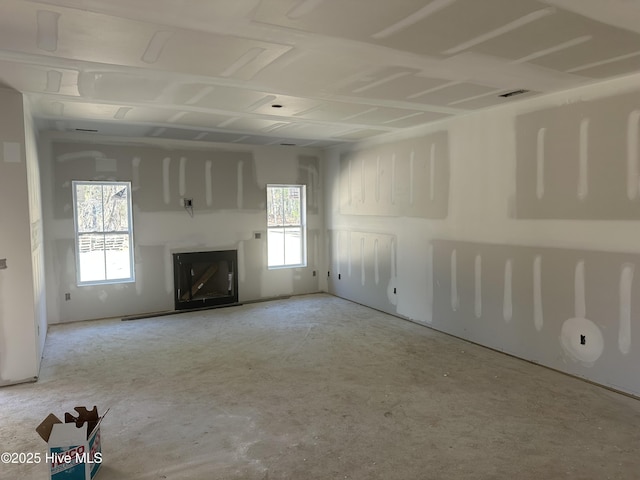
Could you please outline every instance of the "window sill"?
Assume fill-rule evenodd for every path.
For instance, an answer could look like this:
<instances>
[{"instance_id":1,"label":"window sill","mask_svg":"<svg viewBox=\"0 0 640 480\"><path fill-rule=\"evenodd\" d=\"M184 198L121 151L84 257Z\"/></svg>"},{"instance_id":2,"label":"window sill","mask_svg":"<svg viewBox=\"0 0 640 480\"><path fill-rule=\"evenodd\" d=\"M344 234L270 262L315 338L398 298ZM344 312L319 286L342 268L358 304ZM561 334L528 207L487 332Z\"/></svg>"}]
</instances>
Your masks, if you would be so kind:
<instances>
[{"instance_id":1,"label":"window sill","mask_svg":"<svg viewBox=\"0 0 640 480\"><path fill-rule=\"evenodd\" d=\"M294 265L290 265L272 266L268 266L267 269L270 270L275 270L292 269L301 268L305 268L308 266L305 264L298 264Z\"/></svg>"},{"instance_id":2,"label":"window sill","mask_svg":"<svg viewBox=\"0 0 640 480\"><path fill-rule=\"evenodd\" d=\"M82 282L77 284L78 287L96 286L105 285L113 285L122 284L135 283L135 278L130 279L105 280L86 282Z\"/></svg>"}]
</instances>

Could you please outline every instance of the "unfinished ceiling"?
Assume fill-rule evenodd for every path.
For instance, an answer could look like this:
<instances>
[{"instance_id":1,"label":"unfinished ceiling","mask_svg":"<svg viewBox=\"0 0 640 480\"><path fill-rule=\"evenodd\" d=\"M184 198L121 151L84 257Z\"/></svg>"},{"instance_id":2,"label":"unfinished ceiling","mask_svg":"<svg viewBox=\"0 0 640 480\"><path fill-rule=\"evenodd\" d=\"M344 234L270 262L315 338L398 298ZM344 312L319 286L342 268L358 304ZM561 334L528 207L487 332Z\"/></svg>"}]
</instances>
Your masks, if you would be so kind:
<instances>
[{"instance_id":1,"label":"unfinished ceiling","mask_svg":"<svg viewBox=\"0 0 640 480\"><path fill-rule=\"evenodd\" d=\"M63 131L94 130L109 135L260 144L291 144L323 147L392 132L468 112L640 70L640 0L282 0L3 0L0 4L0 82L28 95L39 128ZM502 96L515 90L526 90L521 95Z\"/></svg>"}]
</instances>

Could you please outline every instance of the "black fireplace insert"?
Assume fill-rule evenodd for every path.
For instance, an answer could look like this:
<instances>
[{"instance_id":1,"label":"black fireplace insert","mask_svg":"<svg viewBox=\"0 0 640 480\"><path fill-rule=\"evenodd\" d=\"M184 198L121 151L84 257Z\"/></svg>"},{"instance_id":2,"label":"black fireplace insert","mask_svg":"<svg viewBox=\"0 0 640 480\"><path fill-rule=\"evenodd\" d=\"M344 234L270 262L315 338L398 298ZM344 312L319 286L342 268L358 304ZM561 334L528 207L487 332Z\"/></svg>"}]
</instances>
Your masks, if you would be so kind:
<instances>
[{"instance_id":1,"label":"black fireplace insert","mask_svg":"<svg viewBox=\"0 0 640 480\"><path fill-rule=\"evenodd\" d=\"M237 256L237 250L178 253L173 254L174 272L175 310L204 308L234 304L238 303Z\"/></svg>"}]
</instances>

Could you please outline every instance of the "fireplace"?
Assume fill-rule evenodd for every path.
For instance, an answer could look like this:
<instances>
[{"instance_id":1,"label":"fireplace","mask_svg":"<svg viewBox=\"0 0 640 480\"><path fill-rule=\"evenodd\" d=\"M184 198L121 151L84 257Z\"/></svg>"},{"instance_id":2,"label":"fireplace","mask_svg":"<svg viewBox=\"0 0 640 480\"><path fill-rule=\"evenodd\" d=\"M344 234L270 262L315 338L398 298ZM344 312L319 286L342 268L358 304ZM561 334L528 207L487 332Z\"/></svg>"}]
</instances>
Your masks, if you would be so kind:
<instances>
[{"instance_id":1,"label":"fireplace","mask_svg":"<svg viewBox=\"0 0 640 480\"><path fill-rule=\"evenodd\" d=\"M200 308L206 308L234 304L238 303L237 260L237 250L232 250L218 251L179 253L173 254L174 273L175 309L178 310Z\"/></svg>"}]
</instances>

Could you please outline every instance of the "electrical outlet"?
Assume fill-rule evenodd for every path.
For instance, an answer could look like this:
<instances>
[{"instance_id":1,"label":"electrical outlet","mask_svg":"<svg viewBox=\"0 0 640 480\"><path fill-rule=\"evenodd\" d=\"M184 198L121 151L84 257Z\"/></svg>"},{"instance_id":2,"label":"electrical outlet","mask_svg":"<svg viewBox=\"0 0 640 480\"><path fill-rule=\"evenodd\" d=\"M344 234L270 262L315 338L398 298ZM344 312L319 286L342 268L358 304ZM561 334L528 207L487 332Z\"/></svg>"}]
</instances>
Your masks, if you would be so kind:
<instances>
[{"instance_id":1,"label":"electrical outlet","mask_svg":"<svg viewBox=\"0 0 640 480\"><path fill-rule=\"evenodd\" d=\"M315 277L317 274L318 273L314 270L312 273L313 276Z\"/></svg>"},{"instance_id":2,"label":"electrical outlet","mask_svg":"<svg viewBox=\"0 0 640 480\"><path fill-rule=\"evenodd\" d=\"M586 345L586 336L584 335L580 335L580 344L582 345Z\"/></svg>"},{"instance_id":3,"label":"electrical outlet","mask_svg":"<svg viewBox=\"0 0 640 480\"><path fill-rule=\"evenodd\" d=\"M258 240L262 238L261 233L262 232L254 232L254 239L257 239Z\"/></svg>"},{"instance_id":4,"label":"electrical outlet","mask_svg":"<svg viewBox=\"0 0 640 480\"><path fill-rule=\"evenodd\" d=\"M5 257L4 259L0 259L0 269L7 269L7 260Z\"/></svg>"},{"instance_id":5,"label":"electrical outlet","mask_svg":"<svg viewBox=\"0 0 640 480\"><path fill-rule=\"evenodd\" d=\"M71 298L71 294L69 293L65 293L65 301L69 301Z\"/></svg>"},{"instance_id":6,"label":"electrical outlet","mask_svg":"<svg viewBox=\"0 0 640 480\"><path fill-rule=\"evenodd\" d=\"M189 208L193 207L193 199L188 198L184 198L183 200L184 204L184 207Z\"/></svg>"}]
</instances>

